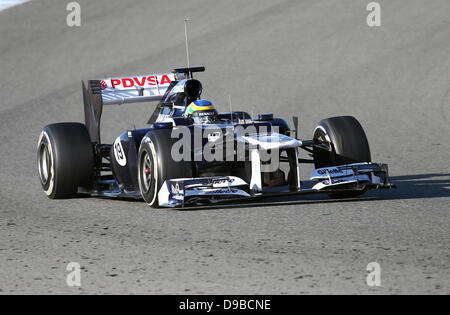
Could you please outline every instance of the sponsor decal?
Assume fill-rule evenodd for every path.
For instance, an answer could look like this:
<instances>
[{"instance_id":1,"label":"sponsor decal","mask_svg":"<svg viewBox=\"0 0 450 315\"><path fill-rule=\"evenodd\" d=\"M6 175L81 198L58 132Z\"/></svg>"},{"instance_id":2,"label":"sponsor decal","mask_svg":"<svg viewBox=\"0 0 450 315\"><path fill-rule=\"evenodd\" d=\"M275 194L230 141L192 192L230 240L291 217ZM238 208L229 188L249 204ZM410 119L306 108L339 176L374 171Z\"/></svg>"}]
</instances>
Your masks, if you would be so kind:
<instances>
[{"instance_id":1,"label":"sponsor decal","mask_svg":"<svg viewBox=\"0 0 450 315\"><path fill-rule=\"evenodd\" d=\"M239 192L239 190L230 188L231 189L224 188L222 189L206 191L205 194L206 195L220 195L225 194L223 195L230 194L235 194Z\"/></svg>"},{"instance_id":2,"label":"sponsor decal","mask_svg":"<svg viewBox=\"0 0 450 315\"><path fill-rule=\"evenodd\" d=\"M320 175L324 175L331 174L329 175L339 174L343 174L343 171L336 168L331 168L329 169L317 170L317 173Z\"/></svg>"},{"instance_id":3,"label":"sponsor decal","mask_svg":"<svg viewBox=\"0 0 450 315\"><path fill-rule=\"evenodd\" d=\"M103 90L107 89L108 86L107 83L103 80L100 81L101 87L102 91Z\"/></svg>"},{"instance_id":4,"label":"sponsor decal","mask_svg":"<svg viewBox=\"0 0 450 315\"><path fill-rule=\"evenodd\" d=\"M183 202L184 200L184 196L182 195L174 195L171 197L174 201L175 200Z\"/></svg>"},{"instance_id":5,"label":"sponsor decal","mask_svg":"<svg viewBox=\"0 0 450 315\"><path fill-rule=\"evenodd\" d=\"M173 79L173 76L168 74L161 75L154 75L134 77L114 78L110 80L111 85L107 84L114 89L121 89L142 88L153 88L158 86L161 87L165 87L169 86Z\"/></svg>"},{"instance_id":6,"label":"sponsor decal","mask_svg":"<svg viewBox=\"0 0 450 315\"><path fill-rule=\"evenodd\" d=\"M171 93L180 93L184 92L184 84L177 84L171 91Z\"/></svg>"},{"instance_id":7,"label":"sponsor decal","mask_svg":"<svg viewBox=\"0 0 450 315\"><path fill-rule=\"evenodd\" d=\"M127 162L124 150L123 149L120 138L119 136L114 143L113 147L114 151L114 155L116 159L116 160L120 166L126 166Z\"/></svg>"},{"instance_id":8,"label":"sponsor decal","mask_svg":"<svg viewBox=\"0 0 450 315\"><path fill-rule=\"evenodd\" d=\"M172 193L178 195L182 195L184 194L183 189L180 189L179 183L174 184L176 185L171 185L171 189Z\"/></svg>"},{"instance_id":9,"label":"sponsor decal","mask_svg":"<svg viewBox=\"0 0 450 315\"><path fill-rule=\"evenodd\" d=\"M231 185L233 184L235 180L234 178L229 178L231 179L219 179L213 180L212 184L215 185L222 185L226 184Z\"/></svg>"},{"instance_id":10,"label":"sponsor decal","mask_svg":"<svg viewBox=\"0 0 450 315\"><path fill-rule=\"evenodd\" d=\"M215 115L216 113L212 111L198 111L196 112L195 112L198 117L206 117Z\"/></svg>"}]
</instances>

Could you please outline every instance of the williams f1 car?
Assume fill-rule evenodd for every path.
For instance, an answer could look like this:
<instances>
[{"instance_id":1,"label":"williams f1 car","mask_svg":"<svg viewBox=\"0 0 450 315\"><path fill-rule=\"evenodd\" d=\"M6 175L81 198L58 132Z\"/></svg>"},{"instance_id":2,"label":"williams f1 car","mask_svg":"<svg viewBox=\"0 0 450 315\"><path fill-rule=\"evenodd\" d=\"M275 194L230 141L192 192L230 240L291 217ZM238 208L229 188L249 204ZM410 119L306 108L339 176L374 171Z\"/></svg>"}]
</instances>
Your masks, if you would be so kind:
<instances>
[{"instance_id":1,"label":"williams f1 car","mask_svg":"<svg viewBox=\"0 0 450 315\"><path fill-rule=\"evenodd\" d=\"M204 66L175 69L172 73L82 81L84 103L85 123L59 123L46 126L40 135L37 148L37 158L40 181L47 196L52 199L72 198L84 194L96 196L141 198L152 207L183 207L225 202L237 202L254 198L301 194L323 193L335 198L357 197L370 189L392 188L386 164L372 163L370 149L364 130L356 119L350 116L335 117L322 120L314 131L312 139L301 139L298 134L298 117L293 117L293 129L283 118L277 118L272 114L260 114L254 118L246 112L238 111L218 113L211 102L201 99L202 83L193 78L193 73L204 71ZM119 135L113 144L101 143L100 122L104 106L154 101L159 103L149 119L147 128L128 130ZM309 177L314 183L306 187L300 179L301 165L305 163L315 164L315 169ZM307 151L312 158L303 160L299 155L299 149Z\"/></svg>"}]
</instances>

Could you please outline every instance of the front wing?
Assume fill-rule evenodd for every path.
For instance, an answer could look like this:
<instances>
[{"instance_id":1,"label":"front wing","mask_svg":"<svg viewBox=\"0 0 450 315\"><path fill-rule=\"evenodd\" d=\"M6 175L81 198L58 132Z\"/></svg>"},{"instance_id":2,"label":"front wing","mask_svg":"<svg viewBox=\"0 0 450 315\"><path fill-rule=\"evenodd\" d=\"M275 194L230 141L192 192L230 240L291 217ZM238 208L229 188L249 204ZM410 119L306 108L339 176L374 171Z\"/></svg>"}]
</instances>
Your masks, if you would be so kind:
<instances>
[{"instance_id":1,"label":"front wing","mask_svg":"<svg viewBox=\"0 0 450 315\"><path fill-rule=\"evenodd\" d=\"M388 189L396 187L390 181L387 165L374 163L357 163L346 165L317 169L312 172L309 179L319 181L312 188L294 189L287 186L279 186L257 191L252 190L250 185L238 177L226 176L202 178L195 178L173 179L165 181L158 194L159 206L173 208L204 204L226 203L232 201L242 201L259 198L321 193L326 194L344 192L362 192L369 189Z\"/></svg>"}]
</instances>

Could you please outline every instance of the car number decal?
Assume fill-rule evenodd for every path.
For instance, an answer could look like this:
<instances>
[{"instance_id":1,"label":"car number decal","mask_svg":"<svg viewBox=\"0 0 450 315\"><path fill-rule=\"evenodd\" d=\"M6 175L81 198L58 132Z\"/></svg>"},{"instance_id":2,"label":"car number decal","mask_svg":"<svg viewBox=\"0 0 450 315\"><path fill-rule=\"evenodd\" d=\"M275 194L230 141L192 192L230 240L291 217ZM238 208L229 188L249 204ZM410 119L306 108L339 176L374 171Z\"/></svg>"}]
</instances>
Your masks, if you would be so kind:
<instances>
[{"instance_id":1,"label":"car number decal","mask_svg":"<svg viewBox=\"0 0 450 315\"><path fill-rule=\"evenodd\" d=\"M118 137L114 143L113 148L114 146L114 153L116 160L120 166L126 166L127 162L124 150L123 149L120 139L120 137Z\"/></svg>"}]
</instances>

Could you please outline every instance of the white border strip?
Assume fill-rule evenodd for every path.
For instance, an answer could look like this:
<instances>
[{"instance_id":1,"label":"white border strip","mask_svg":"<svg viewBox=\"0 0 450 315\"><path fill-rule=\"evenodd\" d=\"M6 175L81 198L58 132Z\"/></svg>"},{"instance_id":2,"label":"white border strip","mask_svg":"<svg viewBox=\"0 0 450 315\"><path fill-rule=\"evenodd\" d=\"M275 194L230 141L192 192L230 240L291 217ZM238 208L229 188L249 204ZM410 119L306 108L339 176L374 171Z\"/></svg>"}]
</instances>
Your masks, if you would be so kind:
<instances>
[{"instance_id":1,"label":"white border strip","mask_svg":"<svg viewBox=\"0 0 450 315\"><path fill-rule=\"evenodd\" d=\"M0 0L0 11L4 10L13 6L14 6L27 2L32 1L30 0Z\"/></svg>"}]
</instances>

